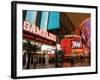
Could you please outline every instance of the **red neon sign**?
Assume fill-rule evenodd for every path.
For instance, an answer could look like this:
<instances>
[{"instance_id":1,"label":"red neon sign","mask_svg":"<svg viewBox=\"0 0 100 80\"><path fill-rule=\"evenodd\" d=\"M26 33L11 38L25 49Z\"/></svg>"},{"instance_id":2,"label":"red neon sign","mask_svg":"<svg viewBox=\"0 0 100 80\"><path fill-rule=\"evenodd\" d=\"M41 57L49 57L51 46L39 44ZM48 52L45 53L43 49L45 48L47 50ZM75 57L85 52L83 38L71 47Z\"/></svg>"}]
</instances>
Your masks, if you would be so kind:
<instances>
[{"instance_id":1,"label":"red neon sign","mask_svg":"<svg viewBox=\"0 0 100 80\"><path fill-rule=\"evenodd\" d=\"M70 47L75 48L82 48L82 42L78 40L72 40L71 44L72 42L72 46Z\"/></svg>"}]
</instances>

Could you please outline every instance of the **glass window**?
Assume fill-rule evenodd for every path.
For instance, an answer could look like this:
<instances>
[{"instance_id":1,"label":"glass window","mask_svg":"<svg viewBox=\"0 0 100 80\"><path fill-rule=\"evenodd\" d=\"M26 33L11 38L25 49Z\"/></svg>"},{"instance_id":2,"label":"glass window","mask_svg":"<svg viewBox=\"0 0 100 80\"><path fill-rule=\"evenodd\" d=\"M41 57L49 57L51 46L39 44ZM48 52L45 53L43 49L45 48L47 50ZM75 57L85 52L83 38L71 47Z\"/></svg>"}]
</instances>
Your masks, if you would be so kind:
<instances>
[{"instance_id":1,"label":"glass window","mask_svg":"<svg viewBox=\"0 0 100 80\"><path fill-rule=\"evenodd\" d=\"M48 30L56 29L59 28L60 24L60 13L58 12L50 12L49 15L48 26Z\"/></svg>"},{"instance_id":2,"label":"glass window","mask_svg":"<svg viewBox=\"0 0 100 80\"><path fill-rule=\"evenodd\" d=\"M31 24L35 24L36 20L37 11L29 10L28 10L26 14L26 21L27 21Z\"/></svg>"},{"instance_id":3,"label":"glass window","mask_svg":"<svg viewBox=\"0 0 100 80\"><path fill-rule=\"evenodd\" d=\"M49 12L45 11L45 13L43 10L42 14L40 27L41 28L45 30L47 30L48 17Z\"/></svg>"}]
</instances>

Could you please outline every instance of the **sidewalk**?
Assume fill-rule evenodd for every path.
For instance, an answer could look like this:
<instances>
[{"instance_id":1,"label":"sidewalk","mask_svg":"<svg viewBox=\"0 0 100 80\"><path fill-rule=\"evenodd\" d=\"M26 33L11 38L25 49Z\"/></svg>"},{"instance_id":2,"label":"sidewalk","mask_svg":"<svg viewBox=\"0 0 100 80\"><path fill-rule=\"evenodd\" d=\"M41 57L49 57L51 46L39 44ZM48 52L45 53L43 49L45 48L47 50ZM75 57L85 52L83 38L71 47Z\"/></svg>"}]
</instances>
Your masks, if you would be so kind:
<instances>
[{"instance_id":1,"label":"sidewalk","mask_svg":"<svg viewBox=\"0 0 100 80\"><path fill-rule=\"evenodd\" d=\"M63 63L63 67L67 68L68 67L81 67L82 65L82 67L86 66L90 66L90 63L87 61L85 61L81 62L74 62L72 66L70 62L65 62ZM51 64L47 64L49 65L41 64L36 64L35 69L41 69L52 68L56 68L55 65L55 63ZM30 69L34 69L34 65L32 63L30 66ZM26 69L26 65L22 68L25 69Z\"/></svg>"}]
</instances>

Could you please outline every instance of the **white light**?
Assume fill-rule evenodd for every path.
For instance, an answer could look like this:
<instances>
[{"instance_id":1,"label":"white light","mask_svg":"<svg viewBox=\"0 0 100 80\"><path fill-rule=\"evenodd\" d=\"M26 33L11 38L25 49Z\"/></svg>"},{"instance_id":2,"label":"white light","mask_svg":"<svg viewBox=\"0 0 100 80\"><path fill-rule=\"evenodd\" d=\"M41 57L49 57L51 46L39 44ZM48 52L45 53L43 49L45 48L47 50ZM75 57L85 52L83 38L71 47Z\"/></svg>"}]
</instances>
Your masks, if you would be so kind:
<instances>
[{"instance_id":1,"label":"white light","mask_svg":"<svg viewBox=\"0 0 100 80\"><path fill-rule=\"evenodd\" d=\"M57 50L61 50L61 48L60 44L55 45L57 46Z\"/></svg>"},{"instance_id":2,"label":"white light","mask_svg":"<svg viewBox=\"0 0 100 80\"><path fill-rule=\"evenodd\" d=\"M46 45L42 45L41 48L42 52L44 50L55 50L55 47Z\"/></svg>"}]
</instances>

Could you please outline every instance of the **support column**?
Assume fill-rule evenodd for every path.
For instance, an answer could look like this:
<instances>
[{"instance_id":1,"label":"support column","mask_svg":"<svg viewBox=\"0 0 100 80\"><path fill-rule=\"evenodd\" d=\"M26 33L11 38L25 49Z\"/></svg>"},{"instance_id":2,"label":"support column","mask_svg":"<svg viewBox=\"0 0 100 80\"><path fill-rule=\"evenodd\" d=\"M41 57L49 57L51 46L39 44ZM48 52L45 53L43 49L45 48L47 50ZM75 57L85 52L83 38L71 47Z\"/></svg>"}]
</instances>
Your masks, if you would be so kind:
<instances>
[{"instance_id":1,"label":"support column","mask_svg":"<svg viewBox=\"0 0 100 80\"><path fill-rule=\"evenodd\" d=\"M42 63L42 54L40 55L41 59L41 65Z\"/></svg>"},{"instance_id":2,"label":"support column","mask_svg":"<svg viewBox=\"0 0 100 80\"><path fill-rule=\"evenodd\" d=\"M39 63L39 53L37 57L38 57L38 65Z\"/></svg>"},{"instance_id":3,"label":"support column","mask_svg":"<svg viewBox=\"0 0 100 80\"><path fill-rule=\"evenodd\" d=\"M48 67L49 61L48 52L46 50L45 57L45 65L47 65Z\"/></svg>"}]
</instances>

